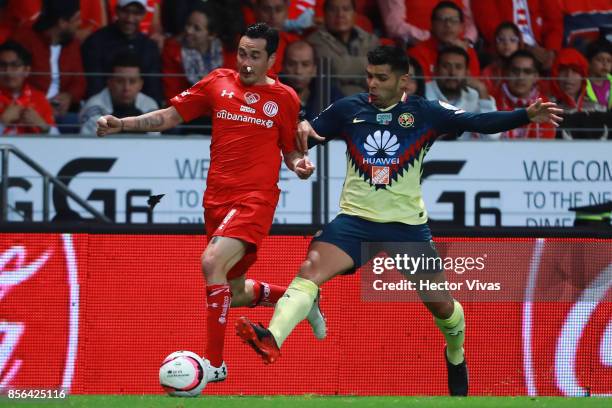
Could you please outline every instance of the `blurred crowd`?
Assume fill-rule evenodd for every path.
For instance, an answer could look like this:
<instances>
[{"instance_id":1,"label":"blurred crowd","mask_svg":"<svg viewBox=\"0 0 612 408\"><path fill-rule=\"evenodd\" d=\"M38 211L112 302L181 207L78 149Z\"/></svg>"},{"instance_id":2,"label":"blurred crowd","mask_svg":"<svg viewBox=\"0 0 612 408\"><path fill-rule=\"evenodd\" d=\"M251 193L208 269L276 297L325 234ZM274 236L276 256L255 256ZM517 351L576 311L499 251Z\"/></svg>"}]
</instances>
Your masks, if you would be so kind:
<instances>
[{"instance_id":1,"label":"blurred crowd","mask_svg":"<svg viewBox=\"0 0 612 408\"><path fill-rule=\"evenodd\" d=\"M497 135L461 134L459 139L539 138L584 139L612 139L607 132L612 126L612 0L154 0L0 0L0 135L26 134L95 133L95 120L102 115L131 116L153 111L218 67L235 68L237 42L245 27L261 20L281 31L276 61L270 72L295 89L309 119L315 116L328 103L346 95L366 91L365 72L367 51L383 43L403 47L411 59L411 80L405 92L443 101L469 112L487 112L527 106L538 98L557 102L565 111L561 128L536 124ZM210 133L206 118L174 131L178 133ZM323 65L334 81L323 83L320 74Z\"/></svg>"}]
</instances>

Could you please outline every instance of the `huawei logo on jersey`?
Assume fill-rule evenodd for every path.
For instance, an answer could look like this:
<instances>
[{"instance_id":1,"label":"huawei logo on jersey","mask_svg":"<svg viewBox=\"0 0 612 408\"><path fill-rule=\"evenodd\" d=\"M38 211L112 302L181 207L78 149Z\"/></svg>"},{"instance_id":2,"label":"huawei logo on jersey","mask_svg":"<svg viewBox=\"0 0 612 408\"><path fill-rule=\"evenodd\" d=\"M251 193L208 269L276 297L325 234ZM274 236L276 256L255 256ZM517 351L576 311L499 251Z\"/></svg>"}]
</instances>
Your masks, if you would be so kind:
<instances>
[{"instance_id":1,"label":"huawei logo on jersey","mask_svg":"<svg viewBox=\"0 0 612 408\"><path fill-rule=\"evenodd\" d=\"M368 135L364 144L365 152L370 156L379 155L383 154L387 156L394 156L400 146L397 137L386 130L382 132L378 130L372 135Z\"/></svg>"},{"instance_id":2,"label":"huawei logo on jersey","mask_svg":"<svg viewBox=\"0 0 612 408\"><path fill-rule=\"evenodd\" d=\"M371 165L371 183L377 185L388 185L390 182L390 165L395 165L399 164L399 157L388 157L394 156L399 149L400 145L396 136L387 131L382 132L378 130L372 135L368 135L364 143L364 148L368 156L375 156L373 157L363 157L363 164Z\"/></svg>"}]
</instances>

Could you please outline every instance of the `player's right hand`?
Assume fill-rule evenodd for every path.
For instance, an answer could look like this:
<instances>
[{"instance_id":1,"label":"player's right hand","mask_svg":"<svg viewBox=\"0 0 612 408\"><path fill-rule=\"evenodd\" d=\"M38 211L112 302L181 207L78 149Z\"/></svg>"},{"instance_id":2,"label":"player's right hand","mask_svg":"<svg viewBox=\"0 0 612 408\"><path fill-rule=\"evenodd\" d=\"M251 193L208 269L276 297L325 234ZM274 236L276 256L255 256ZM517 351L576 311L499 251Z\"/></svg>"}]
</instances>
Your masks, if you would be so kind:
<instances>
[{"instance_id":1,"label":"player's right hand","mask_svg":"<svg viewBox=\"0 0 612 408\"><path fill-rule=\"evenodd\" d=\"M101 117L97 121L97 126L96 133L98 137L103 137L107 135L117 133L121 131L122 127L121 120L114 116L110 115L106 115Z\"/></svg>"},{"instance_id":2,"label":"player's right hand","mask_svg":"<svg viewBox=\"0 0 612 408\"><path fill-rule=\"evenodd\" d=\"M320 142L324 142L326 139L317 134L307 120L303 120L298 123L296 138L297 146L298 150L303 153L308 153L308 137L312 138Z\"/></svg>"}]
</instances>

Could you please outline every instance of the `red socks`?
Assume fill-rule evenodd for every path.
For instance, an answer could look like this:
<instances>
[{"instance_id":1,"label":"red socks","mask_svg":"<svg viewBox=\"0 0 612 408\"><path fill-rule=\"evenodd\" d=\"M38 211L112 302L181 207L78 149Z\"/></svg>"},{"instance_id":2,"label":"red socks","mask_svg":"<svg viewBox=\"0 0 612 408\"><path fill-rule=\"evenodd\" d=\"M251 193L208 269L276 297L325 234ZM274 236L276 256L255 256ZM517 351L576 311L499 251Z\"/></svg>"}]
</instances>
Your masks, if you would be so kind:
<instances>
[{"instance_id":1,"label":"red socks","mask_svg":"<svg viewBox=\"0 0 612 408\"><path fill-rule=\"evenodd\" d=\"M250 307L263 306L274 306L276 303L283 295L286 290L286 287L276 286L278 285L273 285L263 282L252 280L251 281L253 284L254 300Z\"/></svg>"},{"instance_id":2,"label":"red socks","mask_svg":"<svg viewBox=\"0 0 612 408\"><path fill-rule=\"evenodd\" d=\"M231 302L232 295L228 284L206 285L207 303L207 343L205 357L210 360L211 365L215 367L220 367L223 361L223 355L224 341L228 314ZM273 306L282 296L287 288L263 282L252 280L253 284L254 300L250 307L260 306L258 305Z\"/></svg>"},{"instance_id":3,"label":"red socks","mask_svg":"<svg viewBox=\"0 0 612 408\"><path fill-rule=\"evenodd\" d=\"M225 331L227 323L228 312L231 304L231 294L229 285L225 284L211 285L206 286L207 302L207 337L206 358L210 360L211 365L215 367L220 367L223 361L223 354Z\"/></svg>"}]
</instances>

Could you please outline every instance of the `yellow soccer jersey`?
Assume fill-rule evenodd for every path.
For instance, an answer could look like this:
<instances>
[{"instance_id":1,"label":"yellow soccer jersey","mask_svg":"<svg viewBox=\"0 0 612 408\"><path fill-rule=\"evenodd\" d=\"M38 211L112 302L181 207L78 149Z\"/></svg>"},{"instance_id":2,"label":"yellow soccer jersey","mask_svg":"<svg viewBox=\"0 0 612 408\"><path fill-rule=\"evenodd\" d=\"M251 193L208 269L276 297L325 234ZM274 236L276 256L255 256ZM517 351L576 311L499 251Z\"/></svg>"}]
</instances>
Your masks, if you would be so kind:
<instances>
[{"instance_id":1,"label":"yellow soccer jersey","mask_svg":"<svg viewBox=\"0 0 612 408\"><path fill-rule=\"evenodd\" d=\"M399 222L412 225L427 223L427 213L421 190L421 177L423 161L428 149L440 134L460 134L465 131L484 133L495 133L527 124L529 120L524 109L508 112L494 112L482 114L467 113L443 102L426 100L417 96L412 96L385 110L380 110L370 103L367 94L363 93L341 99L330 106L312 121L312 125L316 132L327 139L343 139L347 145L347 171L340 202L340 212L376 222Z\"/></svg>"}]
</instances>

